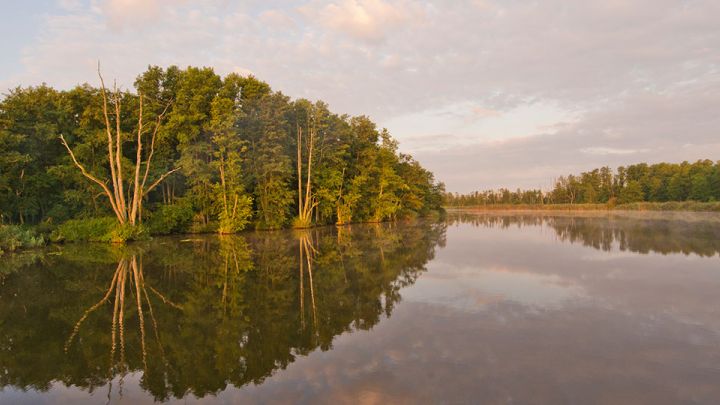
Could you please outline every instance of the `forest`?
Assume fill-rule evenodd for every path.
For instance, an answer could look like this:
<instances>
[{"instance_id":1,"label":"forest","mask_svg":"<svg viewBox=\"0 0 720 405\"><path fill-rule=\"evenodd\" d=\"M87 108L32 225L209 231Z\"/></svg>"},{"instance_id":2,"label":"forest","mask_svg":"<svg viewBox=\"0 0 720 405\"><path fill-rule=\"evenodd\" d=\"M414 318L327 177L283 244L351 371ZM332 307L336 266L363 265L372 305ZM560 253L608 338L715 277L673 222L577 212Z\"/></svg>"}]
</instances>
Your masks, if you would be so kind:
<instances>
[{"instance_id":1,"label":"forest","mask_svg":"<svg viewBox=\"0 0 720 405\"><path fill-rule=\"evenodd\" d=\"M29 226L57 240L132 240L144 235L195 232L235 233L247 228L272 229L358 222L378 222L426 215L440 210L445 187L409 155L398 152L398 144L385 129L380 129L366 116L335 115L323 101L294 100L254 77L231 74L221 77L211 68L150 67L136 78L133 91L119 89L114 85L106 86L98 66L99 86L81 85L69 90L57 90L45 85L13 89L0 101L0 225L0 236L25 232Z\"/></svg>"},{"instance_id":2,"label":"forest","mask_svg":"<svg viewBox=\"0 0 720 405\"><path fill-rule=\"evenodd\" d=\"M497 190L478 191L467 194L449 193L444 194L444 204L449 206L524 205L593 204L605 204L611 206L618 204L684 202L706 203L720 201L720 161L700 160L694 162L646 164L642 163L618 167L615 172L608 166L575 175L561 176L555 181L552 190L548 191L537 189L512 191L504 188Z\"/></svg>"}]
</instances>

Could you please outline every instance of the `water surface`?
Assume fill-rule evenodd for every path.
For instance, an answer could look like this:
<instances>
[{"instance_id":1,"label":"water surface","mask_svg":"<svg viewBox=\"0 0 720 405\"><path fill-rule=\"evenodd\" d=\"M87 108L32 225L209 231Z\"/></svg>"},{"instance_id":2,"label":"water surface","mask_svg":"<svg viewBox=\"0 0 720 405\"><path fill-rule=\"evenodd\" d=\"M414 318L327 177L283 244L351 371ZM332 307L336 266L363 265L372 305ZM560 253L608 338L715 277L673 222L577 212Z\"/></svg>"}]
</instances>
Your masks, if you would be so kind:
<instances>
[{"instance_id":1,"label":"water surface","mask_svg":"<svg viewBox=\"0 0 720 405\"><path fill-rule=\"evenodd\" d=\"M232 237L202 236L167 238L121 247L97 244L57 246L0 258L0 403L150 403L159 401L186 403L618 403L716 403L720 402L720 216L698 214L568 214L451 212L445 221L319 228L314 230L250 233Z\"/></svg>"}]
</instances>

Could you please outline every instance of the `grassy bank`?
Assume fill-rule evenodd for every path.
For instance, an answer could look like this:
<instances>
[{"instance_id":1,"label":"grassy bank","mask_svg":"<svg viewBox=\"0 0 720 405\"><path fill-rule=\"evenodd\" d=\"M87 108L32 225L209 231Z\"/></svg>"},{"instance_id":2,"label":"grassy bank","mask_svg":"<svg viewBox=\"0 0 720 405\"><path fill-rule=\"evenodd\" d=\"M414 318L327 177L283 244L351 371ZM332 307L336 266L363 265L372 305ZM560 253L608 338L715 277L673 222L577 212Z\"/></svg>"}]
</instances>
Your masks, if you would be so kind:
<instances>
[{"instance_id":1,"label":"grassy bank","mask_svg":"<svg viewBox=\"0 0 720 405\"><path fill-rule=\"evenodd\" d=\"M619 211L678 211L701 212L720 212L720 202L703 202L686 201L682 202L640 202L614 205L604 204L497 204L478 206L449 206L444 208L451 209L480 210L489 211L510 211L514 210L521 211L533 210L544 211L608 211L612 210Z\"/></svg>"}]
</instances>

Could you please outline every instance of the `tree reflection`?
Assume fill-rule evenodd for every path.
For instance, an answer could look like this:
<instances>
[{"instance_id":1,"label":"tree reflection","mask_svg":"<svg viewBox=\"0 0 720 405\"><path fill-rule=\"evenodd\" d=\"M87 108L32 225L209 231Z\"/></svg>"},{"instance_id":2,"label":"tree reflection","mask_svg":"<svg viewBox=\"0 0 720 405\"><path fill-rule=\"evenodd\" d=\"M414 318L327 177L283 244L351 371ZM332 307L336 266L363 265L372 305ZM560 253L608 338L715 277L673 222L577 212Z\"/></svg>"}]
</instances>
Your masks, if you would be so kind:
<instances>
[{"instance_id":1,"label":"tree reflection","mask_svg":"<svg viewBox=\"0 0 720 405\"><path fill-rule=\"evenodd\" d=\"M448 215L448 221L450 225L462 223L491 228L501 228L533 226L544 226L553 229L560 240L572 243L580 243L586 246L605 251L619 250L640 253L656 252L663 254L683 253L711 257L720 253L720 216L712 214L685 214L680 217L671 214L663 215L641 214L609 215L557 214L535 213L509 214L458 212Z\"/></svg>"},{"instance_id":2,"label":"tree reflection","mask_svg":"<svg viewBox=\"0 0 720 405\"><path fill-rule=\"evenodd\" d=\"M342 333L374 327L384 316L389 316L401 298L400 289L415 282L444 236L444 224L419 223L401 226L389 224L247 234L245 238L237 236L216 236L188 239L158 239L125 252L112 247L68 245L58 254L42 258L37 270L8 272L0 286L2 334L0 345L0 385L45 391L54 383L73 385L92 391L100 387L120 396L128 373L141 372L140 386L159 400L181 398L191 393L199 397L219 392L231 384L237 387L261 382L277 370L285 368L297 358L316 350L329 350L335 337Z\"/></svg>"}]
</instances>

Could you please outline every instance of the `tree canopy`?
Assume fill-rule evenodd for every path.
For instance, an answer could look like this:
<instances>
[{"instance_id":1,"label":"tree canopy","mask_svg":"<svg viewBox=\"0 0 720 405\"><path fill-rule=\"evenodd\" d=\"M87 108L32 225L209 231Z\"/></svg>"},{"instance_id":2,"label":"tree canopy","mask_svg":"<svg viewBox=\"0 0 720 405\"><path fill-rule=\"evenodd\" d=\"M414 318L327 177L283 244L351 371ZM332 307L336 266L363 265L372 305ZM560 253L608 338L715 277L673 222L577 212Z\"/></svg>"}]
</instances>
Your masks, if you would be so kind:
<instances>
[{"instance_id":1,"label":"tree canopy","mask_svg":"<svg viewBox=\"0 0 720 405\"><path fill-rule=\"evenodd\" d=\"M273 229L290 225L299 216L306 225L382 221L425 214L440 208L443 186L412 157L398 153L397 144L386 130L379 129L369 118L334 114L323 101L292 100L255 77L232 74L222 77L209 68L150 67L136 78L133 91L103 92L103 88L84 85L61 91L45 85L12 89L0 102L0 223L60 223L69 219L112 216L162 223L175 232L192 230L233 233L251 224L258 228ZM127 201L128 213L112 206Z\"/></svg>"}]
</instances>

